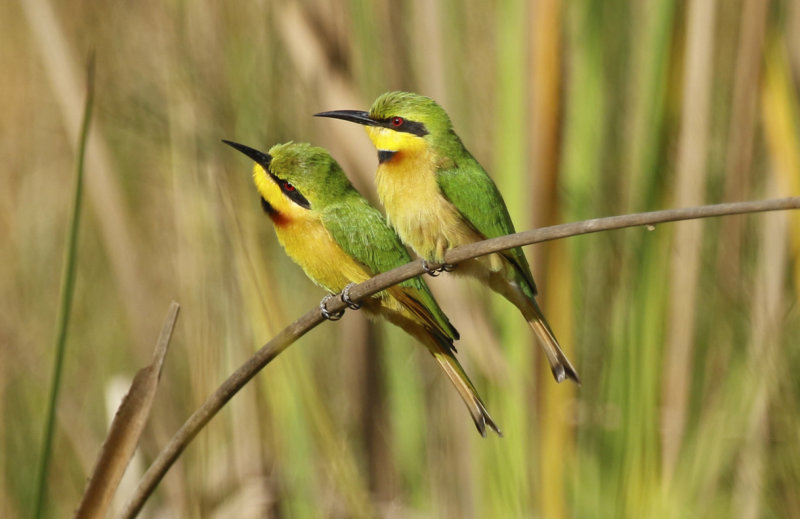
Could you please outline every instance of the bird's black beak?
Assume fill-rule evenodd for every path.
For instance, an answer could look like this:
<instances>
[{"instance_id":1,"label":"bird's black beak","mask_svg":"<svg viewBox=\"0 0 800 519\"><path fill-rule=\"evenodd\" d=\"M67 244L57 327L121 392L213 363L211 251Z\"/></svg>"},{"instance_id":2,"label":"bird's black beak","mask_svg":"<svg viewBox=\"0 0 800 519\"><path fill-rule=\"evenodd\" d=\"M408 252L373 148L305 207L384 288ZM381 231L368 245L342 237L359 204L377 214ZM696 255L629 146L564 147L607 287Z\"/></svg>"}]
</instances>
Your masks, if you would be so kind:
<instances>
[{"instance_id":1,"label":"bird's black beak","mask_svg":"<svg viewBox=\"0 0 800 519\"><path fill-rule=\"evenodd\" d=\"M269 154L257 150L242 144L226 140L221 140L226 144L236 149L246 155L268 171L272 158Z\"/></svg>"},{"instance_id":2,"label":"bird's black beak","mask_svg":"<svg viewBox=\"0 0 800 519\"><path fill-rule=\"evenodd\" d=\"M313 116L335 118L345 120L367 126L374 126L378 125L378 122L369 117L368 112L353 110L337 110L335 111L331 111L314 114Z\"/></svg>"}]
</instances>

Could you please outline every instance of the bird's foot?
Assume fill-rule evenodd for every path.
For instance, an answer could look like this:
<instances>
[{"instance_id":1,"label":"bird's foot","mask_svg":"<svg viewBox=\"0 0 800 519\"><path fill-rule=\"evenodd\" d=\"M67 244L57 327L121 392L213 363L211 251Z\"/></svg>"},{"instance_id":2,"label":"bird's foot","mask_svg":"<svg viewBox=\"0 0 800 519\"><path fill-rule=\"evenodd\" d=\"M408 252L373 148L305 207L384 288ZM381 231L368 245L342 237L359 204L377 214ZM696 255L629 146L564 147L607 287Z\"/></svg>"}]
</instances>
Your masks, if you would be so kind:
<instances>
[{"instance_id":1,"label":"bird's foot","mask_svg":"<svg viewBox=\"0 0 800 519\"><path fill-rule=\"evenodd\" d=\"M451 272L455 269L455 265L446 263L441 264L438 268L431 268L426 260L422 259L421 261L423 270L429 275L433 277L437 277L443 272Z\"/></svg>"},{"instance_id":2,"label":"bird's foot","mask_svg":"<svg viewBox=\"0 0 800 519\"><path fill-rule=\"evenodd\" d=\"M344 310L332 313L327 310L327 303L335 297L331 294L327 294L321 301L319 305L320 310L323 317L328 320L332 321L336 321L340 319L344 314Z\"/></svg>"},{"instance_id":3,"label":"bird's foot","mask_svg":"<svg viewBox=\"0 0 800 519\"><path fill-rule=\"evenodd\" d=\"M350 283L346 285L341 295L341 300L346 303L349 308L353 310L357 310L361 308L361 303L353 302L350 298L349 293L352 288L357 283Z\"/></svg>"},{"instance_id":4,"label":"bird's foot","mask_svg":"<svg viewBox=\"0 0 800 519\"><path fill-rule=\"evenodd\" d=\"M425 272L429 275L433 277L437 277L440 273L441 271L438 269L433 269L429 266L427 261L424 259L422 259L421 262L422 267Z\"/></svg>"}]
</instances>

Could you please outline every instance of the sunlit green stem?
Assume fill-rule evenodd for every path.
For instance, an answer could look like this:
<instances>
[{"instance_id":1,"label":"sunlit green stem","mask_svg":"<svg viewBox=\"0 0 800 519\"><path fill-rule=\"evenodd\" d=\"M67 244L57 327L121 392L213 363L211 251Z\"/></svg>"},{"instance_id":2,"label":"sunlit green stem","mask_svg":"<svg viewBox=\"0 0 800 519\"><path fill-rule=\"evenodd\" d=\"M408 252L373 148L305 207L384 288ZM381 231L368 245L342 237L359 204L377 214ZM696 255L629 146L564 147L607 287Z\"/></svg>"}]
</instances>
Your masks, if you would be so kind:
<instances>
[{"instance_id":1,"label":"sunlit green stem","mask_svg":"<svg viewBox=\"0 0 800 519\"><path fill-rule=\"evenodd\" d=\"M36 497L34 501L35 507L33 517L40 518L43 512L55 424L55 415L63 368L67 326L70 318L74 290L75 268L79 222L82 195L84 162L94 97L94 59L91 55L88 62L87 85L87 92L77 153L76 168L73 189L73 196L61 278L60 296L54 345L55 356L51 381L51 385L44 430L43 441L37 478Z\"/></svg>"}]
</instances>

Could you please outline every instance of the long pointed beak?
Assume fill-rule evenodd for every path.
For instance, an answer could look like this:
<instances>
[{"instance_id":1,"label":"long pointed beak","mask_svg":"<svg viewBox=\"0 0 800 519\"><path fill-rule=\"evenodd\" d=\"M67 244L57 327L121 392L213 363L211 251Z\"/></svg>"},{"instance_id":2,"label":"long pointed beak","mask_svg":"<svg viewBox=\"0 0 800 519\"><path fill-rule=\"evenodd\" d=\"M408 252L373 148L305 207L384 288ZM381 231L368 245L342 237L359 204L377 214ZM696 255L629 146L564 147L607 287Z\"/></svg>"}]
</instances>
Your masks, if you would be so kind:
<instances>
[{"instance_id":1,"label":"long pointed beak","mask_svg":"<svg viewBox=\"0 0 800 519\"><path fill-rule=\"evenodd\" d=\"M325 117L341 119L367 126L375 126L379 124L376 121L370 118L368 112L353 110L337 110L335 111L331 111L314 114L317 117Z\"/></svg>"},{"instance_id":2,"label":"long pointed beak","mask_svg":"<svg viewBox=\"0 0 800 519\"><path fill-rule=\"evenodd\" d=\"M246 155L268 171L272 158L269 154L254 149L245 145L223 139L222 142L236 149Z\"/></svg>"}]
</instances>

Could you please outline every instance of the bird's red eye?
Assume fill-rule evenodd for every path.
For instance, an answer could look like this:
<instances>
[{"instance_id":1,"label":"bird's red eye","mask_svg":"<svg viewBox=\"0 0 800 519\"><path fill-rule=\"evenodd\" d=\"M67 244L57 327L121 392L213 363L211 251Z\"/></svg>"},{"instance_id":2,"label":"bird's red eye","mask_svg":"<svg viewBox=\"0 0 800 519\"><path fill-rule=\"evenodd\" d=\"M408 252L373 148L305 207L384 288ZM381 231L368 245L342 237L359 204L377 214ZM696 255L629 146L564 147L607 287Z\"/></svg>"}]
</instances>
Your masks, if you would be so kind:
<instances>
[{"instance_id":1,"label":"bird's red eye","mask_svg":"<svg viewBox=\"0 0 800 519\"><path fill-rule=\"evenodd\" d=\"M392 126L396 127L400 127L404 123L404 119L401 117L393 117L392 119L391 117L391 122Z\"/></svg>"},{"instance_id":2,"label":"bird's red eye","mask_svg":"<svg viewBox=\"0 0 800 519\"><path fill-rule=\"evenodd\" d=\"M284 190L289 192L294 191L295 191L296 188L292 184L288 182L284 182L283 185Z\"/></svg>"}]
</instances>

